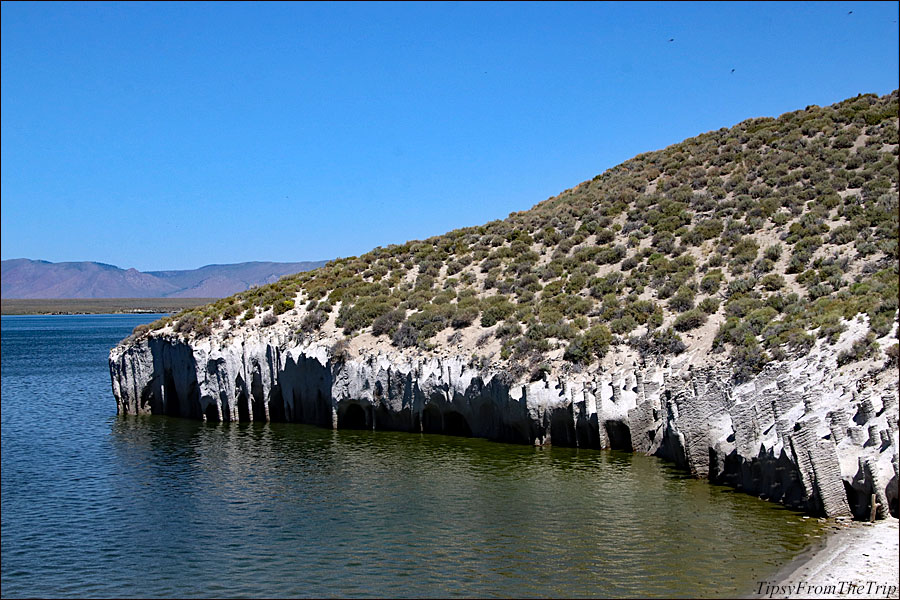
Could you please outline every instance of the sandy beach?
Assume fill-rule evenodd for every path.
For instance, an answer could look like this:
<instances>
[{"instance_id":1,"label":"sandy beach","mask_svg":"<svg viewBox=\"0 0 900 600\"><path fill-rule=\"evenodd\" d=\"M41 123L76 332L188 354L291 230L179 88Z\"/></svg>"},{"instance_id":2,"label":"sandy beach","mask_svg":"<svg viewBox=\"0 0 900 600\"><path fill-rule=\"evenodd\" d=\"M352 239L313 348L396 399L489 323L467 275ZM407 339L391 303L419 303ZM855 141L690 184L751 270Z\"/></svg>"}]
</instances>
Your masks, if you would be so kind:
<instances>
[{"instance_id":1,"label":"sandy beach","mask_svg":"<svg viewBox=\"0 0 900 600\"><path fill-rule=\"evenodd\" d=\"M825 540L788 565L772 581L762 581L749 597L756 598L897 598L900 593L900 529L897 518L889 518L875 523L848 522L835 522Z\"/></svg>"}]
</instances>

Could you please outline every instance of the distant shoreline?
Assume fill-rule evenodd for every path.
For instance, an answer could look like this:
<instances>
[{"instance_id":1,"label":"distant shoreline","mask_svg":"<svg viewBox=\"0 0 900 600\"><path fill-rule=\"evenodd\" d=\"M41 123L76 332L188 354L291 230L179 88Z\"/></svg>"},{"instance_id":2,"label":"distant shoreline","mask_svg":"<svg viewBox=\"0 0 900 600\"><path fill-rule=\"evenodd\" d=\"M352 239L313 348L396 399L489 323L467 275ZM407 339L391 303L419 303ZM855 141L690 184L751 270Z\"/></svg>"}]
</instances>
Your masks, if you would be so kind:
<instances>
[{"instance_id":1,"label":"distant shoreline","mask_svg":"<svg viewBox=\"0 0 900 600\"><path fill-rule=\"evenodd\" d=\"M116 314L171 313L215 302L218 298L87 298L83 299L0 299L1 315L67 315L90 314Z\"/></svg>"}]
</instances>

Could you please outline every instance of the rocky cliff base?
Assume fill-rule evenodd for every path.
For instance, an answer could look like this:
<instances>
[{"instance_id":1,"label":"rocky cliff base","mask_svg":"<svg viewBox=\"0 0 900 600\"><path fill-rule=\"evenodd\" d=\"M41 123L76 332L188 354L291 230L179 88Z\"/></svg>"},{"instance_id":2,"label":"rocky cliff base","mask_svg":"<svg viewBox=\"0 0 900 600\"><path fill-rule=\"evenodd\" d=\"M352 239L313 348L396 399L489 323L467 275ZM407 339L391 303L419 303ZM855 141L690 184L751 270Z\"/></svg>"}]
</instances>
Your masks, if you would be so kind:
<instances>
[{"instance_id":1,"label":"rocky cliff base","mask_svg":"<svg viewBox=\"0 0 900 600\"><path fill-rule=\"evenodd\" d=\"M626 357L613 361L614 367L531 382L513 382L509 376L461 356L417 357L395 352L371 352L352 357L320 341L300 342L285 332L250 330L237 337L187 341L171 335L151 336L115 347L110 354L112 385L120 414L161 414L224 422L288 421L338 428L367 428L477 436L505 442L635 450L667 459L696 475L815 515L871 517L873 497L878 518L898 513L898 389L896 367L836 366L837 347L820 345L802 359L771 364L751 381L735 387L729 370L697 366L691 355L648 362ZM838 344L847 343L865 331L866 323L852 322Z\"/></svg>"}]
</instances>

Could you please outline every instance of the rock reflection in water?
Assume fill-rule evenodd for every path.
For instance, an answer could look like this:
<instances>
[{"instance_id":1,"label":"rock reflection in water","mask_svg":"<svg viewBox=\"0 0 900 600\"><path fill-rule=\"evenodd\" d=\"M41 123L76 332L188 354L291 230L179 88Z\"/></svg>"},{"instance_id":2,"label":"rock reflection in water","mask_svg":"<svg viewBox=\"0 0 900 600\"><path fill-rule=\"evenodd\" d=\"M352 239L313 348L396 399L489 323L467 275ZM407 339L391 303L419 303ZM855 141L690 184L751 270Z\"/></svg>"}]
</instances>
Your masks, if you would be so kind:
<instances>
[{"instance_id":1,"label":"rock reflection in water","mask_svg":"<svg viewBox=\"0 0 900 600\"><path fill-rule=\"evenodd\" d=\"M267 589L267 595L508 595L512 596L657 595L714 595L747 591L761 574L769 573L802 549L813 526L795 513L686 477L656 459L639 455L559 448L541 449L456 437L357 430L332 431L294 424L205 424L162 417L117 418L112 427L112 441L119 460L128 466L122 492L145 500L134 505L134 521L164 523L169 536L161 539L158 527L137 528L134 547L156 549L146 571L152 574L176 573L189 586L214 579L230 593L253 595L255 589Z\"/></svg>"}]
</instances>

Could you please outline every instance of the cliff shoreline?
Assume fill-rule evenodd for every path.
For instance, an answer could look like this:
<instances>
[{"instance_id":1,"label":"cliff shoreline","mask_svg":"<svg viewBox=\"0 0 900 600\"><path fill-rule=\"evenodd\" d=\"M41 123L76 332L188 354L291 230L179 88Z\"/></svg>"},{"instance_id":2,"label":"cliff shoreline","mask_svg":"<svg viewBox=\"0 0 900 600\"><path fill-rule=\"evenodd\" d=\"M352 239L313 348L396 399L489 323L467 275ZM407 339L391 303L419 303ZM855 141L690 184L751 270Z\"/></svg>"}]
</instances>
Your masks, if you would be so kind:
<instances>
[{"instance_id":1,"label":"cliff shoreline","mask_svg":"<svg viewBox=\"0 0 900 600\"><path fill-rule=\"evenodd\" d=\"M299 340L283 329L249 330L238 336L187 340L168 334L151 335L112 349L109 364L119 414L163 414L215 421L288 421L337 428L367 428L468 435L506 442L620 449L642 452L669 460L692 474L817 516L868 518L874 493L878 519L898 512L897 380L892 368L862 380L859 370L839 369L834 359L841 344L849 344L867 325L853 320L837 346L820 345L802 359L771 364L751 381L734 387L727 369L693 366L690 354L642 363L613 358L610 368L525 382L461 356L419 356L395 352L364 352L354 357L321 340Z\"/></svg>"}]
</instances>

